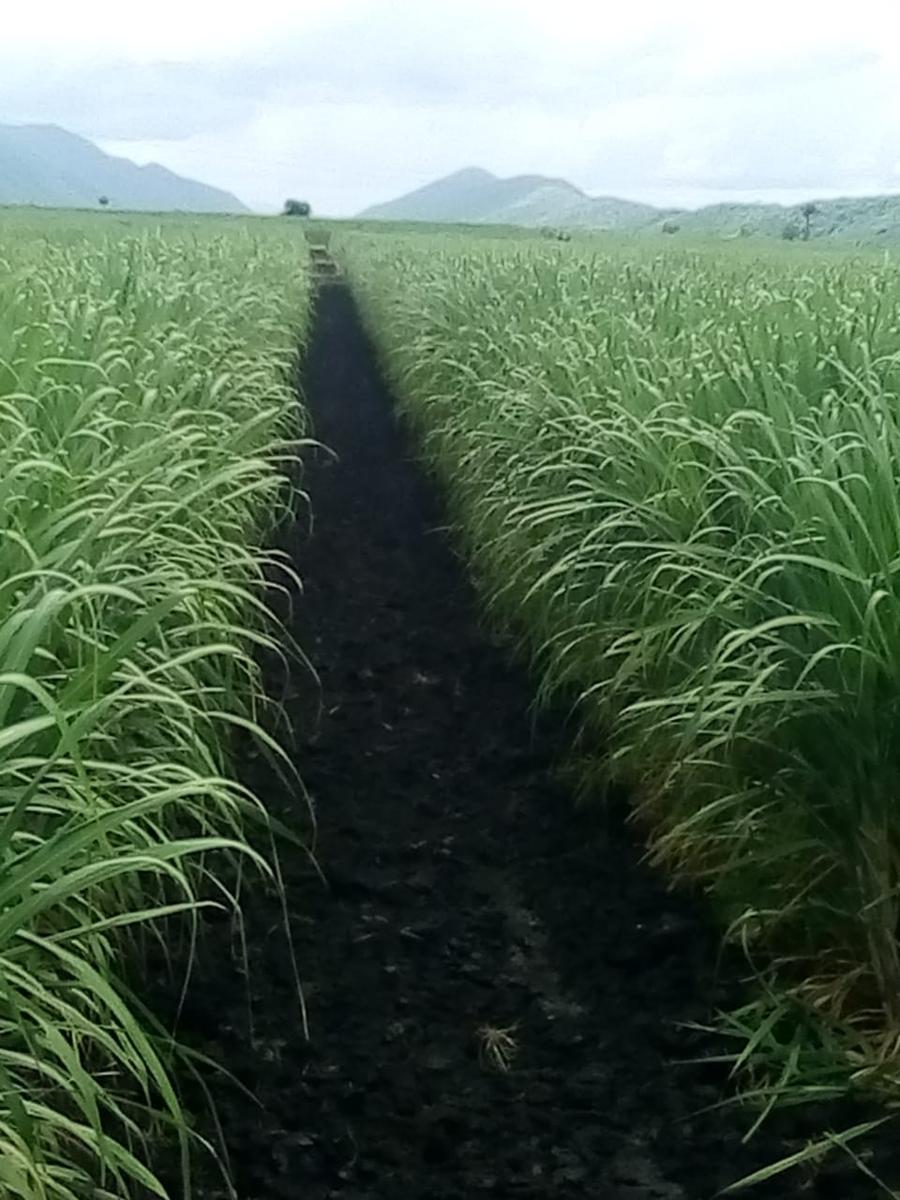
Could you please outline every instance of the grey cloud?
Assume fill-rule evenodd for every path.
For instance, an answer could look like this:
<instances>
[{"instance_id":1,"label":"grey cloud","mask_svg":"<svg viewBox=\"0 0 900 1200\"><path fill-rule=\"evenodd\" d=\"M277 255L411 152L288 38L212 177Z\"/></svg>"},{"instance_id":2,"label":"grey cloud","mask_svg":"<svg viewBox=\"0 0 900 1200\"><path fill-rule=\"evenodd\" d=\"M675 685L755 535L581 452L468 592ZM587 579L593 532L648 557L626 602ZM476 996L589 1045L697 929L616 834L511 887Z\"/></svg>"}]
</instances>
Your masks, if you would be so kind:
<instances>
[{"instance_id":1,"label":"grey cloud","mask_svg":"<svg viewBox=\"0 0 900 1200\"><path fill-rule=\"evenodd\" d=\"M671 44L657 35L649 35L628 55L600 45L590 63L574 66L548 60L541 44L524 26L516 27L481 10L469 21L454 19L446 10L421 9L410 24L408 8L382 8L377 20L361 23L345 17L303 38L296 36L239 61L212 63L107 63L86 73L59 70L42 73L40 88L35 88L34 73L0 72L0 109L16 119L58 121L63 113L68 124L98 138L141 140L175 139L225 129L270 104L322 104L461 105L468 108L547 107L569 112L618 101L665 85L672 73Z\"/></svg>"},{"instance_id":2,"label":"grey cloud","mask_svg":"<svg viewBox=\"0 0 900 1200\"><path fill-rule=\"evenodd\" d=\"M224 129L251 116L255 105L253 75L220 79L215 71L199 71L185 64L140 64L112 63L81 74L58 73L43 77L40 88L17 86L10 78L0 79L0 108L7 119L61 124L96 139L173 139Z\"/></svg>"},{"instance_id":3,"label":"grey cloud","mask_svg":"<svg viewBox=\"0 0 900 1200\"><path fill-rule=\"evenodd\" d=\"M878 113L881 91L880 82L862 73L837 90L828 79L788 85L748 98L737 97L720 112L713 130L706 139L701 125L694 138L704 157L704 165L692 173L692 182L702 186L773 189L799 187L817 188L850 185L862 175L889 183L897 129L876 120L860 123L860 113Z\"/></svg>"},{"instance_id":4,"label":"grey cloud","mask_svg":"<svg viewBox=\"0 0 900 1200\"><path fill-rule=\"evenodd\" d=\"M677 71L673 91L683 96L713 97L727 95L744 95L763 96L771 90L781 91L787 87L799 90L809 86L818 87L824 84L832 88L843 87L846 80L877 69L879 60L873 52L854 47L821 49L800 47L790 57L775 61L746 61L711 74L709 78L690 78Z\"/></svg>"},{"instance_id":5,"label":"grey cloud","mask_svg":"<svg viewBox=\"0 0 900 1200\"><path fill-rule=\"evenodd\" d=\"M891 83L874 54L853 48L799 46L791 56L738 56L735 64L697 63L698 26L688 20L638 30L628 39L582 45L577 27L549 47L527 19L517 21L485 0L427 4L396 0L389 6L372 0L355 14L324 18L313 33L295 34L236 60L150 63L107 62L85 70L4 62L0 45L0 110L5 120L57 122L98 140L126 143L170 147L176 167L214 177L233 149L228 185L240 192L259 187L266 170L279 189L299 163L347 208L364 206L373 187L387 195L435 173L476 161L491 168L563 173L595 193L688 187L728 190L854 187L863 179L886 189L894 184L900 116L883 101ZM253 136L254 122L278 113L281 142L266 145L264 165ZM356 190L358 202L343 200Z\"/></svg>"}]
</instances>

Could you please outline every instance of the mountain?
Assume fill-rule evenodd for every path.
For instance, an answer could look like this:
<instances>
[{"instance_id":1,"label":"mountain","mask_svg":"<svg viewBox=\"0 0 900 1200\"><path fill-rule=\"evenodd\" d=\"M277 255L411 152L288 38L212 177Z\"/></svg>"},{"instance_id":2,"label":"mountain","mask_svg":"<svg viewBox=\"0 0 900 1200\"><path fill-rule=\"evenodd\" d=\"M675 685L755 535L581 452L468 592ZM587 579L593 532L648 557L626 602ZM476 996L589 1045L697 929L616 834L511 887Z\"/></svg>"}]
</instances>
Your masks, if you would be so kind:
<instances>
[{"instance_id":1,"label":"mountain","mask_svg":"<svg viewBox=\"0 0 900 1200\"><path fill-rule=\"evenodd\" d=\"M584 229L659 232L665 227L673 232L703 236L734 237L759 235L773 237L800 236L805 226L800 206L788 207L775 204L716 204L692 211L665 209L612 197L591 197L566 181L532 174L502 179L478 168L466 168L387 203L370 207L360 214L361 219L404 221L504 224L531 227L579 227ZM809 232L813 238L841 238L861 241L900 238L900 195L816 201Z\"/></svg>"},{"instance_id":2,"label":"mountain","mask_svg":"<svg viewBox=\"0 0 900 1200\"><path fill-rule=\"evenodd\" d=\"M813 239L832 238L860 241L900 239L900 195L881 195L866 197L847 197L813 201L815 210L810 221L810 234ZM738 236L799 236L804 226L801 205L791 206L761 204L719 204L680 214L677 218L681 231L703 235Z\"/></svg>"},{"instance_id":3,"label":"mountain","mask_svg":"<svg viewBox=\"0 0 900 1200\"><path fill-rule=\"evenodd\" d=\"M88 140L53 125L0 125L0 205L34 205L50 207L96 207L101 196L105 196L114 208L144 211L187 211L217 213L240 213L249 211L236 197L227 192L180 176L157 164L139 166L129 160L108 155Z\"/></svg>"},{"instance_id":4,"label":"mountain","mask_svg":"<svg viewBox=\"0 0 900 1200\"><path fill-rule=\"evenodd\" d=\"M634 229L663 218L666 214L648 205L607 197L591 197L566 181L537 175L525 175L502 179L480 168L466 168L389 202L368 208L360 215L362 219L407 220L437 222L518 224L525 226L560 225Z\"/></svg>"}]
</instances>

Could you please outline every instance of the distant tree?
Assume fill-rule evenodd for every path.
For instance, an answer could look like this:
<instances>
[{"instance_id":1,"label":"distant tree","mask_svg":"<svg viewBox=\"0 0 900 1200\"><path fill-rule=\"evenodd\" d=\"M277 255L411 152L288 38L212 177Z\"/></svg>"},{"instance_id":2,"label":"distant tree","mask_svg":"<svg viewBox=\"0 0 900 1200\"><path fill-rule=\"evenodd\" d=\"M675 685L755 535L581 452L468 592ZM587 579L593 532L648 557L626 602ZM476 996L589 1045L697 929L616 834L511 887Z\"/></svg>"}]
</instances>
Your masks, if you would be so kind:
<instances>
[{"instance_id":1,"label":"distant tree","mask_svg":"<svg viewBox=\"0 0 900 1200\"><path fill-rule=\"evenodd\" d=\"M810 236L810 227L811 219L818 211L817 206L812 202L806 202L801 207L800 212L804 219L804 225L803 240L809 240Z\"/></svg>"},{"instance_id":2,"label":"distant tree","mask_svg":"<svg viewBox=\"0 0 900 1200\"><path fill-rule=\"evenodd\" d=\"M294 199L289 199L285 201L283 215L308 218L311 214L311 205L307 202Z\"/></svg>"},{"instance_id":3,"label":"distant tree","mask_svg":"<svg viewBox=\"0 0 900 1200\"><path fill-rule=\"evenodd\" d=\"M558 230L555 235L556 240L563 241L571 241L571 233L566 230Z\"/></svg>"},{"instance_id":4,"label":"distant tree","mask_svg":"<svg viewBox=\"0 0 900 1200\"><path fill-rule=\"evenodd\" d=\"M110 204L109 198L105 195L101 195L98 200L99 205L102 207L106 207Z\"/></svg>"},{"instance_id":5,"label":"distant tree","mask_svg":"<svg viewBox=\"0 0 900 1200\"><path fill-rule=\"evenodd\" d=\"M667 219L663 223L661 229L664 234L672 235L678 233L680 229L680 225L674 220Z\"/></svg>"},{"instance_id":6,"label":"distant tree","mask_svg":"<svg viewBox=\"0 0 900 1200\"><path fill-rule=\"evenodd\" d=\"M791 241L796 240L801 236L801 230L800 226L796 220L790 220L784 225L781 236L783 240Z\"/></svg>"}]
</instances>

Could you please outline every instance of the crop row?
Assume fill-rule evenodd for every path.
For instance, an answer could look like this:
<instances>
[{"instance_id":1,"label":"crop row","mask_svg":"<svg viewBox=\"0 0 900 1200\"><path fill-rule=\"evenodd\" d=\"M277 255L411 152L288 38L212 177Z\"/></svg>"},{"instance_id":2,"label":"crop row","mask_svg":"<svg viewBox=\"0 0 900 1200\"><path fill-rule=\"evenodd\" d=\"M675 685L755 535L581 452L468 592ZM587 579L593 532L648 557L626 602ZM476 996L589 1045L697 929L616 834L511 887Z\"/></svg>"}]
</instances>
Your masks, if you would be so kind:
<instances>
[{"instance_id":1,"label":"crop row","mask_svg":"<svg viewBox=\"0 0 900 1200\"><path fill-rule=\"evenodd\" d=\"M534 663L543 698L576 698L583 730L585 790L597 797L613 780L626 782L656 863L707 888L729 935L781 982L779 1015L802 1024L811 1009L822 1018L817 1037L841 1044L847 1074L895 1074L900 1013L900 724L900 270L889 262L838 260L789 251L753 259L737 250L641 252L633 247L568 247L349 234L339 247L400 402L444 487L490 615L518 638ZM781 1020L777 1072L800 1071L799 1044ZM752 1033L757 1048L774 1040L774 1018Z\"/></svg>"},{"instance_id":2,"label":"crop row","mask_svg":"<svg viewBox=\"0 0 900 1200\"><path fill-rule=\"evenodd\" d=\"M198 904L231 903L210 874L222 855L252 856L244 831L257 803L234 779L228 748L234 726L259 733L261 691L255 649L275 642L260 586L273 558L263 550L268 528L288 499L280 467L297 432L291 372L305 329L308 291L301 248L292 235L198 222L127 226L74 221L48 238L46 220L12 215L0 222L0 1195L35 1200L161 1192L147 1165L146 1142L164 1128L187 1144L187 1125L170 1078L170 1050L126 982L125 963L138 971L165 918L196 919Z\"/></svg>"}]
</instances>

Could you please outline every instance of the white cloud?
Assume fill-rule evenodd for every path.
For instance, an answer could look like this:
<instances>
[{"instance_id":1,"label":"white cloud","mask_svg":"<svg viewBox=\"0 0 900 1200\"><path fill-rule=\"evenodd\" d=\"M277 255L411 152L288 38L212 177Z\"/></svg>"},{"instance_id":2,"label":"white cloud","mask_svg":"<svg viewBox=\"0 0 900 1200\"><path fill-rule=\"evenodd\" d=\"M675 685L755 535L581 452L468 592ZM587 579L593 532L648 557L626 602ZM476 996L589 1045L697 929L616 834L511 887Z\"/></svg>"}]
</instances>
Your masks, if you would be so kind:
<instances>
[{"instance_id":1,"label":"white cloud","mask_svg":"<svg viewBox=\"0 0 900 1200\"><path fill-rule=\"evenodd\" d=\"M151 159L233 190L259 207L276 207L286 194L302 193L321 211L347 213L470 163L505 173L532 171L563 175L591 191L631 195L671 204L729 198L797 198L801 195L900 189L895 149L900 140L900 7L892 0L857 0L852 7L829 0L760 0L739 9L716 0L596 0L590 7L581 0L331 0L268 0L258 5L225 5L204 0L160 0L150 9L124 5L120 0L46 0L41 7L17 5L5 14L0 57L0 112L5 120L53 120L144 162Z\"/></svg>"},{"instance_id":2,"label":"white cloud","mask_svg":"<svg viewBox=\"0 0 900 1200\"><path fill-rule=\"evenodd\" d=\"M10 4L3 15L2 55L13 57L23 53L41 54L54 61L101 62L118 59L144 63L160 59L177 62L214 60L223 56L236 57L267 46L284 33L294 34L317 28L327 18L328 9L316 0L265 0L264 4L229 4L214 0L154 0L153 5L135 5L116 0L44 0L40 5ZM353 11L353 2L337 6Z\"/></svg>"}]
</instances>

